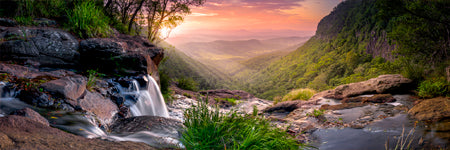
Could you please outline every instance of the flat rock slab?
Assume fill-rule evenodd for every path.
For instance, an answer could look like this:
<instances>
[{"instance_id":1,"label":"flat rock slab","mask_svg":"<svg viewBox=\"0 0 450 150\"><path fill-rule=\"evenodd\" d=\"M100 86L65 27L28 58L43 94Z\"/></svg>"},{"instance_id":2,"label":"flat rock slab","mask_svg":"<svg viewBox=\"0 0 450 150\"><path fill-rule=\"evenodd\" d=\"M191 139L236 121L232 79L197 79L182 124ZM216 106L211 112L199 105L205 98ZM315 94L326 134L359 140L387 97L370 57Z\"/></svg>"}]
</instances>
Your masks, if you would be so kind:
<instances>
[{"instance_id":1,"label":"flat rock slab","mask_svg":"<svg viewBox=\"0 0 450 150\"><path fill-rule=\"evenodd\" d=\"M369 94L374 94L397 93L404 93L409 92L413 86L411 86L412 82L413 81L398 74L389 74L387 75L380 75L379 77L370 79L366 81L348 84L339 86L334 89L321 92L314 95L310 100L315 100L323 97L328 98L337 99L341 99L360 95Z\"/></svg>"},{"instance_id":2,"label":"flat rock slab","mask_svg":"<svg viewBox=\"0 0 450 150\"><path fill-rule=\"evenodd\" d=\"M154 148L144 143L126 142L115 142L107 141L99 139L90 139L68 133L42 124L25 117L12 115L10 116L0 117L0 149L37 149L58 150L62 149L73 150L77 150L81 149L92 150L131 149L154 149Z\"/></svg>"},{"instance_id":3,"label":"flat rock slab","mask_svg":"<svg viewBox=\"0 0 450 150\"><path fill-rule=\"evenodd\" d=\"M408 111L408 113L416 119L424 121L438 121L443 119L450 118L450 97L437 97L439 98L427 99L423 100Z\"/></svg>"},{"instance_id":4,"label":"flat rock slab","mask_svg":"<svg viewBox=\"0 0 450 150\"><path fill-rule=\"evenodd\" d=\"M49 123L47 119L46 119L38 113L35 111L29 108L25 108L23 109L17 110L11 113L13 115L17 115L26 117L31 119L35 121L43 124L47 126L49 126Z\"/></svg>"}]
</instances>

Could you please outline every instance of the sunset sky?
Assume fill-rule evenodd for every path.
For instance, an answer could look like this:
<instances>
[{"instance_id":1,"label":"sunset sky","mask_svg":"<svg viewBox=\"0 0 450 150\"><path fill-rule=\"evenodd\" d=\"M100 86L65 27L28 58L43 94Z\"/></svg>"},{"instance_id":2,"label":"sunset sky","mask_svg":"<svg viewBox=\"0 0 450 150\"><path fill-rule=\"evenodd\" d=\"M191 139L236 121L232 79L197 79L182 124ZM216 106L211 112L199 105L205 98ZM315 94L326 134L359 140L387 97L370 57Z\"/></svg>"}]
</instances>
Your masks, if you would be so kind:
<instances>
[{"instance_id":1,"label":"sunset sky","mask_svg":"<svg viewBox=\"0 0 450 150\"><path fill-rule=\"evenodd\" d=\"M309 36L313 35L320 20L322 18L331 12L333 9L342 0L207 0L205 4L200 7L196 7L192 9L192 14L186 17L184 23L173 30L169 40L174 40L185 39L185 36L194 34L212 35L211 40L224 39L228 39L234 35L244 38L252 34L256 34L260 35L264 33L272 35L280 32L280 36Z\"/></svg>"}]
</instances>

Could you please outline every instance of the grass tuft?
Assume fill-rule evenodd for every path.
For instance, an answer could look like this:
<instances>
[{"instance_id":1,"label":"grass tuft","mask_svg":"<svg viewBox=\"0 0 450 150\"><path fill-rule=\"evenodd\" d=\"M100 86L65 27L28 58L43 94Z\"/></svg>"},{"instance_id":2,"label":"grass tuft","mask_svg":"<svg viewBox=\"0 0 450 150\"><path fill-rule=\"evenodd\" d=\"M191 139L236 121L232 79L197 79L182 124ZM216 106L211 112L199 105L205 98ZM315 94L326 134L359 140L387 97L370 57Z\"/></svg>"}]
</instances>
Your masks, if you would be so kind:
<instances>
[{"instance_id":1,"label":"grass tuft","mask_svg":"<svg viewBox=\"0 0 450 150\"><path fill-rule=\"evenodd\" d=\"M70 29L69 30L77 34L80 38L99 37L107 37L112 35L113 31L109 24L109 19L104 14L101 8L96 5L94 1L87 1L80 3L71 11L66 11L68 19L66 26Z\"/></svg>"},{"instance_id":2,"label":"grass tuft","mask_svg":"<svg viewBox=\"0 0 450 150\"><path fill-rule=\"evenodd\" d=\"M268 121L263 118L249 115L244 116L239 115L235 112L231 112L230 114L221 114L217 108L214 110L210 110L205 103L200 103L196 106L192 106L192 108L185 110L184 114L185 120L184 124L186 129L182 133L181 141L186 147L186 149L281 149L285 150L292 149L300 149L302 145L297 142L294 138L282 130L274 127Z\"/></svg>"},{"instance_id":3,"label":"grass tuft","mask_svg":"<svg viewBox=\"0 0 450 150\"><path fill-rule=\"evenodd\" d=\"M296 89L294 90L293 90L287 94L282 98L282 101L301 100L307 100L311 98L316 92L315 90L309 89Z\"/></svg>"}]
</instances>

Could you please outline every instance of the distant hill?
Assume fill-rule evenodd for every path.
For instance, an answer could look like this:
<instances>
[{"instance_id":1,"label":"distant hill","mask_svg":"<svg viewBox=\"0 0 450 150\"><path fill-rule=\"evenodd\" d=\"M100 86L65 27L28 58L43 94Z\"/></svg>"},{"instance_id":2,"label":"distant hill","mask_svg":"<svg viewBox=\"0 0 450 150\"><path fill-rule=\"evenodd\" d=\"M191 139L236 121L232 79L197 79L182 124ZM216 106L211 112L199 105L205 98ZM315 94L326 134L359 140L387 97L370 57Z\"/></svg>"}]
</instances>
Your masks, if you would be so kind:
<instances>
[{"instance_id":1,"label":"distant hill","mask_svg":"<svg viewBox=\"0 0 450 150\"><path fill-rule=\"evenodd\" d=\"M400 73L409 78L418 81L428 76L440 77L445 75L444 68L450 65L449 56L450 52L449 37L450 18L441 16L449 16L450 10L449 3L438 1L414 1L392 0L347 0L338 5L331 13L320 21L316 34L303 45L296 50L284 56L276 58L274 62L267 64L261 61L249 60L243 64L257 69L257 71L245 71L236 76L237 83L243 89L259 97L270 99L276 96L282 96L292 89L306 87L318 90L325 90L343 84L365 80L383 74Z\"/></svg>"},{"instance_id":2,"label":"distant hill","mask_svg":"<svg viewBox=\"0 0 450 150\"><path fill-rule=\"evenodd\" d=\"M308 37L284 37L282 38L276 38L264 40L259 40L253 39L249 40L227 41L221 40L210 42L193 42L184 44L177 47L189 56L205 64L209 64L217 69L227 72L231 75L244 68L241 63L249 59L263 55L275 52L282 52L293 51L297 46L302 44L310 38Z\"/></svg>"},{"instance_id":3,"label":"distant hill","mask_svg":"<svg viewBox=\"0 0 450 150\"><path fill-rule=\"evenodd\" d=\"M232 80L222 72L218 70L213 67L206 65L191 58L182 52L171 45L162 41L159 45L165 49L165 58L162 62L159 67L159 71L167 75L172 79L185 78L192 78L199 83L199 89L215 89L226 88L231 85L228 82Z\"/></svg>"}]
</instances>

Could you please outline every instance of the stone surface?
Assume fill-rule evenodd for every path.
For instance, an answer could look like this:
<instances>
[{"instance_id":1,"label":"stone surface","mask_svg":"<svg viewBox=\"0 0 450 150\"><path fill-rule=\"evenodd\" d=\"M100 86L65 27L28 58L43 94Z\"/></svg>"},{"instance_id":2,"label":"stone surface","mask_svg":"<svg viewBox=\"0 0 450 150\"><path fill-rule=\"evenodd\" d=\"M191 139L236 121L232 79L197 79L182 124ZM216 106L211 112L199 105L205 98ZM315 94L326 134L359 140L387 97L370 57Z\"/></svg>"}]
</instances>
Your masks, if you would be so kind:
<instances>
[{"instance_id":1,"label":"stone surface","mask_svg":"<svg viewBox=\"0 0 450 150\"><path fill-rule=\"evenodd\" d=\"M116 139L130 138L144 140L142 141L154 147L162 148L163 149L168 148L172 148L178 146L180 146L180 142L178 141L181 137L180 132L183 126L181 121L176 120L162 117L152 116L137 116L139 117L134 117L122 119L117 121L111 128L112 133L117 133L123 136Z\"/></svg>"},{"instance_id":2,"label":"stone surface","mask_svg":"<svg viewBox=\"0 0 450 150\"><path fill-rule=\"evenodd\" d=\"M322 97L329 98L338 99L342 99L346 97L351 97L366 94L373 94L396 93L405 93L410 91L413 86L411 86L412 80L406 78L398 74L394 74L390 75L380 75L379 77L370 79L365 81L343 85L339 86L334 89L321 92L315 95L310 99L314 100Z\"/></svg>"},{"instance_id":3,"label":"stone surface","mask_svg":"<svg viewBox=\"0 0 450 150\"><path fill-rule=\"evenodd\" d=\"M60 97L69 99L71 101L77 100L85 91L86 89L86 78L82 76L75 76L71 77L65 77L57 80L53 80L45 83L40 86L44 89L44 90L49 92L60 96Z\"/></svg>"},{"instance_id":4,"label":"stone surface","mask_svg":"<svg viewBox=\"0 0 450 150\"><path fill-rule=\"evenodd\" d=\"M134 117L122 119L115 122L111 127L111 131L114 133L133 132L146 131L150 131L158 133L161 132L165 132L173 134L173 136L178 137L178 133L182 128L183 127L182 122L174 119L167 118L155 116L137 116L139 117Z\"/></svg>"},{"instance_id":5,"label":"stone surface","mask_svg":"<svg viewBox=\"0 0 450 150\"><path fill-rule=\"evenodd\" d=\"M48 120L41 116L40 114L33 110L29 108L23 108L25 109L17 110L16 111L11 113L11 115L16 115L23 116L29 118L34 121L38 122L44 125L49 126L49 124Z\"/></svg>"},{"instance_id":6,"label":"stone surface","mask_svg":"<svg viewBox=\"0 0 450 150\"><path fill-rule=\"evenodd\" d=\"M0 60L8 61L12 61L23 64L28 64L38 66L63 67L67 67L69 66L74 67L78 62L80 55L77 50L79 45L77 40L70 34L59 29L47 28L19 28L11 27L0 33L0 38L6 39L7 41L0 43Z\"/></svg>"},{"instance_id":7,"label":"stone surface","mask_svg":"<svg viewBox=\"0 0 450 150\"><path fill-rule=\"evenodd\" d=\"M45 149L52 150L67 149L80 150L78 149L94 150L101 149L105 150L118 149L154 149L154 148L144 143L126 142L115 142L107 141L100 139L89 139L71 134L58 129L47 126L35 121L25 117L13 115L0 118L0 149Z\"/></svg>"},{"instance_id":8,"label":"stone surface","mask_svg":"<svg viewBox=\"0 0 450 150\"><path fill-rule=\"evenodd\" d=\"M365 103L383 103L394 102L397 100L390 94L375 94L375 95L367 97L353 97L345 98L340 102L345 103L358 103L356 102Z\"/></svg>"},{"instance_id":9,"label":"stone surface","mask_svg":"<svg viewBox=\"0 0 450 150\"><path fill-rule=\"evenodd\" d=\"M158 80L157 67L163 56L163 49L157 47L140 37L134 37L126 35L118 35L113 38L93 38L85 40L80 43L81 62L86 68L99 69L99 71L103 73L122 74L129 75L150 74Z\"/></svg>"},{"instance_id":10,"label":"stone surface","mask_svg":"<svg viewBox=\"0 0 450 150\"><path fill-rule=\"evenodd\" d=\"M119 109L116 104L115 104L110 100L105 98L100 94L87 91L86 95L79 100L77 105L75 106L78 106L83 110L90 112L91 112L96 115L98 119L99 119L101 124L108 124L112 123L114 115L119 111Z\"/></svg>"},{"instance_id":11,"label":"stone surface","mask_svg":"<svg viewBox=\"0 0 450 150\"><path fill-rule=\"evenodd\" d=\"M427 121L437 121L450 118L450 97L437 97L439 98L427 99L423 100L408 111L408 113L416 119L418 120Z\"/></svg>"},{"instance_id":12,"label":"stone surface","mask_svg":"<svg viewBox=\"0 0 450 150\"><path fill-rule=\"evenodd\" d=\"M273 106L268 107L263 111L266 112L290 112L296 109L301 107L303 101L304 103L305 101L300 100L296 100L294 101L286 101L278 103Z\"/></svg>"},{"instance_id":13,"label":"stone surface","mask_svg":"<svg viewBox=\"0 0 450 150\"><path fill-rule=\"evenodd\" d=\"M6 18L0 18L0 26L10 27L14 27L17 26L17 22L14 21L14 20Z\"/></svg>"}]
</instances>

